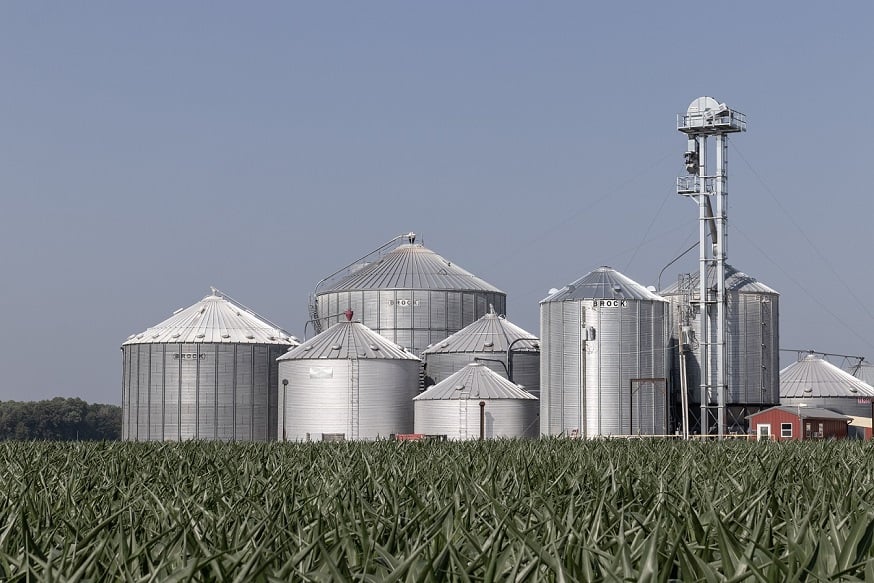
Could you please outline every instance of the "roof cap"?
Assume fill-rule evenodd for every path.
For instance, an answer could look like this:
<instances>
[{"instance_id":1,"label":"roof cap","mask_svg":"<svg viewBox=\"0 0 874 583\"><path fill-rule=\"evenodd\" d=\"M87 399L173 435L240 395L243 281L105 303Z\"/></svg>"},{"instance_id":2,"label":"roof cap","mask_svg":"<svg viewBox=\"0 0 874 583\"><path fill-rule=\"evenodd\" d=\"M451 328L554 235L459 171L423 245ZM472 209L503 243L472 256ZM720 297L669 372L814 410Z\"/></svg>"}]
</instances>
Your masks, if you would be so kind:
<instances>
[{"instance_id":1,"label":"roof cap","mask_svg":"<svg viewBox=\"0 0 874 583\"><path fill-rule=\"evenodd\" d=\"M279 361L326 359L341 360L377 359L382 360L410 360L419 361L419 358L375 332L363 324L349 320L337 323L279 357Z\"/></svg>"},{"instance_id":2,"label":"roof cap","mask_svg":"<svg viewBox=\"0 0 874 583\"><path fill-rule=\"evenodd\" d=\"M659 301L667 301L662 297L614 269L607 266L602 266L558 290L550 290L550 294L540 302L542 303L571 300L606 299L621 299Z\"/></svg>"},{"instance_id":3,"label":"roof cap","mask_svg":"<svg viewBox=\"0 0 874 583\"><path fill-rule=\"evenodd\" d=\"M780 371L780 398L807 398L840 397L856 398L863 397L874 397L874 387L855 377L829 362L817 354L811 353Z\"/></svg>"},{"instance_id":4,"label":"roof cap","mask_svg":"<svg viewBox=\"0 0 874 583\"><path fill-rule=\"evenodd\" d=\"M226 343L298 345L297 339L282 328L229 297L213 287L210 294L191 306L177 310L167 319L141 333L130 336L122 345L152 343Z\"/></svg>"},{"instance_id":5,"label":"roof cap","mask_svg":"<svg viewBox=\"0 0 874 583\"><path fill-rule=\"evenodd\" d=\"M423 355L446 353L477 353L481 352L504 353L511 348L515 351L521 352L530 351L534 352L539 351L539 341L535 336L496 313L490 304L490 310L482 317L443 340L435 343L423 351Z\"/></svg>"},{"instance_id":6,"label":"roof cap","mask_svg":"<svg viewBox=\"0 0 874 583\"><path fill-rule=\"evenodd\" d=\"M374 262L365 264L360 268L331 283L316 293L318 295L336 291L378 289L409 289L442 290L484 291L504 293L497 288L420 244L415 243L416 233L409 233L406 237L409 242L400 245Z\"/></svg>"},{"instance_id":7,"label":"roof cap","mask_svg":"<svg viewBox=\"0 0 874 583\"><path fill-rule=\"evenodd\" d=\"M520 387L479 363L470 363L461 369L414 398L413 401L442 400L512 399L523 400L536 400L537 398Z\"/></svg>"}]
</instances>

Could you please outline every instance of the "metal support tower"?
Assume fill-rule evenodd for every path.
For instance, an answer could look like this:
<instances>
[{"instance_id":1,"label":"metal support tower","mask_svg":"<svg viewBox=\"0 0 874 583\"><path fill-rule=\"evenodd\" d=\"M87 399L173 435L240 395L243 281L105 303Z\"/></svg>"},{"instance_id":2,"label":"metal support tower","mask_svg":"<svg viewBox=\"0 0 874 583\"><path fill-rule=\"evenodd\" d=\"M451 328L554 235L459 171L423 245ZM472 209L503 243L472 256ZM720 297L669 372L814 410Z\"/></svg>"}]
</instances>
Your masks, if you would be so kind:
<instances>
[{"instance_id":1,"label":"metal support tower","mask_svg":"<svg viewBox=\"0 0 874 583\"><path fill-rule=\"evenodd\" d=\"M744 115L710 97L701 97L692 101L685 114L678 114L677 130L688 135L688 146L685 155L687 175L677 178L677 192L689 197L697 203L699 212L699 284L698 288L700 365L701 435L710 434L710 410L716 396L717 422L717 436L723 438L726 427L726 399L727 381L725 373L726 333L726 303L725 280L727 208L727 134L746 131L746 119ZM711 161L707 153L708 140L711 136L715 138L715 160ZM716 213L713 209L712 198L716 199ZM706 244L709 233L710 245Z\"/></svg>"}]
</instances>

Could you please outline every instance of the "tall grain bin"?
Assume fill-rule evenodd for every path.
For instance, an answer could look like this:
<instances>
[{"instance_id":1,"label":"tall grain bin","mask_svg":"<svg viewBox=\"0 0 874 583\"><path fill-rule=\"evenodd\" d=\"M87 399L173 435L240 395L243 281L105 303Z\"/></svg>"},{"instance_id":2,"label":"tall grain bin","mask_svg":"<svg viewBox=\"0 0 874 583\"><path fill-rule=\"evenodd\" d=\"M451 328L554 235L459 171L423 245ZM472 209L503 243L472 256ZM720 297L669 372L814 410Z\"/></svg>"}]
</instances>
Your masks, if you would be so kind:
<instances>
[{"instance_id":1,"label":"tall grain bin","mask_svg":"<svg viewBox=\"0 0 874 583\"><path fill-rule=\"evenodd\" d=\"M818 407L846 415L871 418L872 413L872 398L874 398L874 387L846 372L816 354L811 353L780 371L780 405Z\"/></svg>"},{"instance_id":2,"label":"tall grain bin","mask_svg":"<svg viewBox=\"0 0 874 583\"><path fill-rule=\"evenodd\" d=\"M351 321L352 312L348 311L344 320L279 357L279 416L277 422L279 438L292 441L321 439L327 435L356 440L366 440L398 433L411 433L413 428L413 397L419 393L421 365L420 359L358 322Z\"/></svg>"},{"instance_id":3,"label":"tall grain bin","mask_svg":"<svg viewBox=\"0 0 874 583\"><path fill-rule=\"evenodd\" d=\"M540 384L540 347L538 339L533 335L499 315L491 306L489 312L476 321L459 331L427 348L422 354L426 365L426 375L437 384L471 362L478 362L523 388L538 397Z\"/></svg>"},{"instance_id":4,"label":"tall grain bin","mask_svg":"<svg viewBox=\"0 0 874 583\"><path fill-rule=\"evenodd\" d=\"M601 267L541 300L541 355L540 432L545 435L598 436L635 434L662 435L668 432L668 401L666 371L667 301L612 268Z\"/></svg>"},{"instance_id":5,"label":"tall grain bin","mask_svg":"<svg viewBox=\"0 0 874 583\"><path fill-rule=\"evenodd\" d=\"M445 435L451 439L479 439L481 429L485 438L536 437L538 428L537 418L538 404L536 397L488 368L479 363L470 363L414 398L415 410L415 433L430 435Z\"/></svg>"},{"instance_id":6,"label":"tall grain bin","mask_svg":"<svg viewBox=\"0 0 874 583\"><path fill-rule=\"evenodd\" d=\"M200 439L261 441L275 439L276 416L277 358L297 342L285 331L213 289L212 294L188 308L179 310L166 320L139 334L133 335L123 344L122 417L122 439L139 441Z\"/></svg>"},{"instance_id":7,"label":"tall grain bin","mask_svg":"<svg viewBox=\"0 0 874 583\"><path fill-rule=\"evenodd\" d=\"M318 284L312 298L311 310L317 332L343 319L342 312L349 307L357 314L363 324L391 341L404 347L417 355L429 345L443 339L478 319L486 313L490 304L502 314L506 308L506 294L502 291L414 241L415 234L404 235L407 241L375 261L363 265L358 262L335 280L329 278Z\"/></svg>"},{"instance_id":8,"label":"tall grain bin","mask_svg":"<svg viewBox=\"0 0 874 583\"><path fill-rule=\"evenodd\" d=\"M779 404L779 294L773 289L727 264L725 268L726 321L725 376L727 388L725 393L727 430L745 433L748 415ZM700 310L698 274L691 274L665 289L662 294L670 303L671 369L672 383L679 395L680 379L680 347L686 351L686 371L690 413L690 423L693 431L700 431L701 389L701 340L696 337L699 326ZM715 390L706 396L708 405L716 408L718 396ZM715 278L715 269L708 270L708 279ZM716 424L714 408L709 425ZM710 330L714 336L706 341L715 342L715 331L712 326ZM716 367L715 355L710 368ZM678 343L682 335L683 344Z\"/></svg>"}]
</instances>

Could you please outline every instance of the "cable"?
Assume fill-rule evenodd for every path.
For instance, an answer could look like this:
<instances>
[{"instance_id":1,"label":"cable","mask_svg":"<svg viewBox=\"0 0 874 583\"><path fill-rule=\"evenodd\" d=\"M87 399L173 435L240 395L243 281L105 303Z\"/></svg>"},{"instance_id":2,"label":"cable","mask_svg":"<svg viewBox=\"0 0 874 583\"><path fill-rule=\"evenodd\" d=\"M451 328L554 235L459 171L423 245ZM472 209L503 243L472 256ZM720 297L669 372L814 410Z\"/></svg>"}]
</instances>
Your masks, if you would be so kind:
<instances>
[{"instance_id":1,"label":"cable","mask_svg":"<svg viewBox=\"0 0 874 583\"><path fill-rule=\"evenodd\" d=\"M659 216L667 201L674 194L669 191L666 195L657 211L650 222L638 245L634 250L631 257L625 265L622 271L628 271L639 250L646 241L646 239Z\"/></svg>"},{"instance_id":2,"label":"cable","mask_svg":"<svg viewBox=\"0 0 874 583\"><path fill-rule=\"evenodd\" d=\"M764 189L774 201L791 223L802 236L809 246L826 265L835 277L843 286L867 315L874 320L874 315L862 301L856 295L848 284L843 279L824 255L819 250L795 220L783 206L759 174L752 166L739 150L733 142L729 142L739 156L744 162L753 174L759 181Z\"/></svg>"},{"instance_id":3,"label":"cable","mask_svg":"<svg viewBox=\"0 0 874 583\"><path fill-rule=\"evenodd\" d=\"M742 236L765 258L778 268L778 270L820 307L854 336L870 347L874 348L870 341L862 336L852 328L838 316L831 311L825 303L821 301L810 292L778 263L772 258L762 249L735 224L733 229Z\"/></svg>"},{"instance_id":4,"label":"cable","mask_svg":"<svg viewBox=\"0 0 874 583\"><path fill-rule=\"evenodd\" d=\"M556 232L560 228L574 221L585 212L591 210L596 205L620 192L634 182L644 175L660 165L663 161L674 154L668 152L653 163L617 186L616 188L606 193L580 209L568 215L561 221L542 231L514 248L507 251L506 255L493 261L492 265L499 265L510 259L516 259L520 251Z\"/></svg>"}]
</instances>

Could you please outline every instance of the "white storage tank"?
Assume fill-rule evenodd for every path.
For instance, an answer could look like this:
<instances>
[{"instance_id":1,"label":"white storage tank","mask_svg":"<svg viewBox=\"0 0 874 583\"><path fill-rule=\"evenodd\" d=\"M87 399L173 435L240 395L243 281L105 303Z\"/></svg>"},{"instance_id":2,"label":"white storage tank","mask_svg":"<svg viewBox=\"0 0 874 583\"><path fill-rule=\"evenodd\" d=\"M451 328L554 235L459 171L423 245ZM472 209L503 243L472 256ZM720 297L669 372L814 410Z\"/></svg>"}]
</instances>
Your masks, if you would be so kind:
<instances>
[{"instance_id":1,"label":"white storage tank","mask_svg":"<svg viewBox=\"0 0 874 583\"><path fill-rule=\"evenodd\" d=\"M480 438L481 422L484 437L488 439L499 438L536 437L538 429L538 403L536 397L479 363L470 363L415 398L415 433L429 435L445 435L452 440L476 439Z\"/></svg>"},{"instance_id":2,"label":"white storage tank","mask_svg":"<svg viewBox=\"0 0 874 583\"><path fill-rule=\"evenodd\" d=\"M432 345L423 352L427 378L435 385L472 362L477 362L519 385L535 396L539 396L540 350L539 340L533 335L500 315L490 306L489 312L476 321L452 335Z\"/></svg>"},{"instance_id":3,"label":"white storage tank","mask_svg":"<svg viewBox=\"0 0 874 583\"><path fill-rule=\"evenodd\" d=\"M669 400L666 375L667 303L663 298L610 267L601 267L541 300L541 349L540 434L591 437L615 435L662 435L668 432Z\"/></svg>"},{"instance_id":4,"label":"white storage tank","mask_svg":"<svg viewBox=\"0 0 874 583\"><path fill-rule=\"evenodd\" d=\"M262 441L276 439L278 357L299 343L282 329L213 288L212 293L188 308L179 310L166 320L130 337L123 343L122 416L122 439L140 441L196 439Z\"/></svg>"},{"instance_id":5,"label":"white storage tank","mask_svg":"<svg viewBox=\"0 0 874 583\"><path fill-rule=\"evenodd\" d=\"M345 320L332 326L279 358L279 415L277 421L278 439L293 441L330 439L369 440L401 433L411 433L413 428L413 397L419 393L422 364L419 358L358 322L352 322L353 312L347 309Z\"/></svg>"},{"instance_id":6,"label":"white storage tank","mask_svg":"<svg viewBox=\"0 0 874 583\"><path fill-rule=\"evenodd\" d=\"M318 332L343 319L343 311L351 307L364 325L417 355L430 345L447 337L483 316L491 303L502 314L506 309L506 294L497 288L420 244L413 233L404 236L407 241L383 256L369 263L358 263L319 283L313 295L311 307L314 329Z\"/></svg>"}]
</instances>

